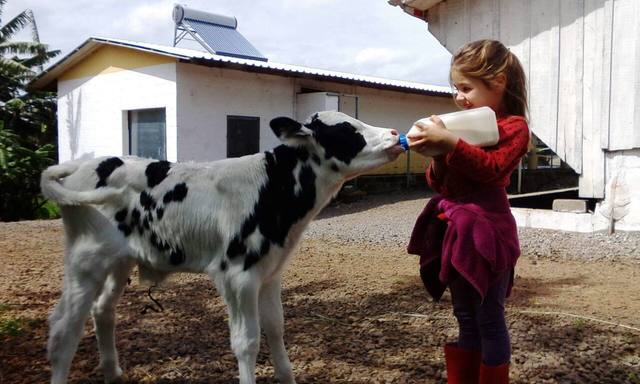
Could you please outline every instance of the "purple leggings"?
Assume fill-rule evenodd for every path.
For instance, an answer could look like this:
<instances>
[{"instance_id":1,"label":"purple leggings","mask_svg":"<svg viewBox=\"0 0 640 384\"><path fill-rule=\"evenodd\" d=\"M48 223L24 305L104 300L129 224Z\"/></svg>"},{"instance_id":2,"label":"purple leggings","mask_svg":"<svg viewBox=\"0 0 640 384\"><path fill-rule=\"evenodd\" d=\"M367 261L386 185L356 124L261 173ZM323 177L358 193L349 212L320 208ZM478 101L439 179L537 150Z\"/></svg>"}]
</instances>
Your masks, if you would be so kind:
<instances>
[{"instance_id":1,"label":"purple leggings","mask_svg":"<svg viewBox=\"0 0 640 384\"><path fill-rule=\"evenodd\" d=\"M509 333L506 324L504 314L504 304L507 290L512 272L506 272L494 285L490 286L483 301L480 295L472 285L460 275L456 276L449 284L453 305L454 314L457 319L459 326L458 347L467 349L481 350L483 363L489 366L498 366L509 362L511 353Z\"/></svg>"}]
</instances>

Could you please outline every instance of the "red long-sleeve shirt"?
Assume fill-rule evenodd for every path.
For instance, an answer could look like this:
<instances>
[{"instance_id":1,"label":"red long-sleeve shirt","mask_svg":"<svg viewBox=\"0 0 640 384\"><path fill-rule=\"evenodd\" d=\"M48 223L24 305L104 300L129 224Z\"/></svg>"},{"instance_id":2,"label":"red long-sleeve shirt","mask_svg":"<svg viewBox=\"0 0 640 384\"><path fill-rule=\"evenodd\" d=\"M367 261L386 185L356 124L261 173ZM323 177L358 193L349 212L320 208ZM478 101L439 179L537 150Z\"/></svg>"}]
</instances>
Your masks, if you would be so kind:
<instances>
[{"instance_id":1,"label":"red long-sleeve shirt","mask_svg":"<svg viewBox=\"0 0 640 384\"><path fill-rule=\"evenodd\" d=\"M446 198L460 198L471 194L487 186L508 187L510 180L510 175L517 166L520 159L527 151L530 135L526 120L520 116L509 116L498 119L499 141L495 146L481 148L470 144L460 139L452 152L434 159L426 173L427 180L430 187ZM433 164L437 161L441 166L440 172L436 175Z\"/></svg>"}]
</instances>

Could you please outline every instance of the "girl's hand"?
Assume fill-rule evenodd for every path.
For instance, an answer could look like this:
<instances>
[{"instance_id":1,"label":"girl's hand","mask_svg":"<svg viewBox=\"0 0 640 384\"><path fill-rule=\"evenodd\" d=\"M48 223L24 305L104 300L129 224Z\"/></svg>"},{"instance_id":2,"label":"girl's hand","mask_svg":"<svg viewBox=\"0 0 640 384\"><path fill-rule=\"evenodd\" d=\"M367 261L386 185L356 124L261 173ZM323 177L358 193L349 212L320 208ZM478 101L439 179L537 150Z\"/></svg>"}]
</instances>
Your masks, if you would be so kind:
<instances>
[{"instance_id":1,"label":"girl's hand","mask_svg":"<svg viewBox=\"0 0 640 384\"><path fill-rule=\"evenodd\" d=\"M412 133L406 136L410 140L409 148L419 153L429 149L436 149L441 152L447 153L453 151L457 144L459 137L450 131L448 131L440 118L436 115L432 115L427 123L419 122L415 125L420 128L420 132Z\"/></svg>"}]
</instances>

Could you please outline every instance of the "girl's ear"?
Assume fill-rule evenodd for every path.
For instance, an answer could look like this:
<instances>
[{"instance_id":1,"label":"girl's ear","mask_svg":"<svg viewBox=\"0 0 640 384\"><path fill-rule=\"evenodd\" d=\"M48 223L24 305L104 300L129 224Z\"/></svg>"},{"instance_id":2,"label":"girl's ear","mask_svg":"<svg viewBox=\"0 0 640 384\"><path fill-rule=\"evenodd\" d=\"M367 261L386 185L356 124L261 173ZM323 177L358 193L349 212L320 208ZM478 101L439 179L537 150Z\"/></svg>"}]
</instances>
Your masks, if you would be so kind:
<instances>
[{"instance_id":1,"label":"girl's ear","mask_svg":"<svg viewBox=\"0 0 640 384\"><path fill-rule=\"evenodd\" d=\"M504 90L506 87L507 82L507 78L504 73L500 73L491 81L493 86L499 88L497 89Z\"/></svg>"}]
</instances>

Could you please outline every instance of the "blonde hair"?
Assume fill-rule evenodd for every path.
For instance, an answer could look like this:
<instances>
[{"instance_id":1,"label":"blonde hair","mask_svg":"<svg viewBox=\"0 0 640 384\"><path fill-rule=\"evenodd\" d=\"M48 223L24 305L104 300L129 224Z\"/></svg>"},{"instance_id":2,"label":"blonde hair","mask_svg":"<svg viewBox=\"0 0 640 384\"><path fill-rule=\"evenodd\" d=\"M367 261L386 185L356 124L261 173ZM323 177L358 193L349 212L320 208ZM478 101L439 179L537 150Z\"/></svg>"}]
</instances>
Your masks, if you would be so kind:
<instances>
[{"instance_id":1,"label":"blonde hair","mask_svg":"<svg viewBox=\"0 0 640 384\"><path fill-rule=\"evenodd\" d=\"M511 115L517 115L527 117L528 109L526 81L526 76L519 59L500 42L493 40L479 40L464 45L452 56L450 76L450 82L453 83L452 74L457 73L469 78L480 80L488 87L492 87L492 82L497 76L504 74L506 78L506 84L503 98L503 102L507 112Z\"/></svg>"}]
</instances>

